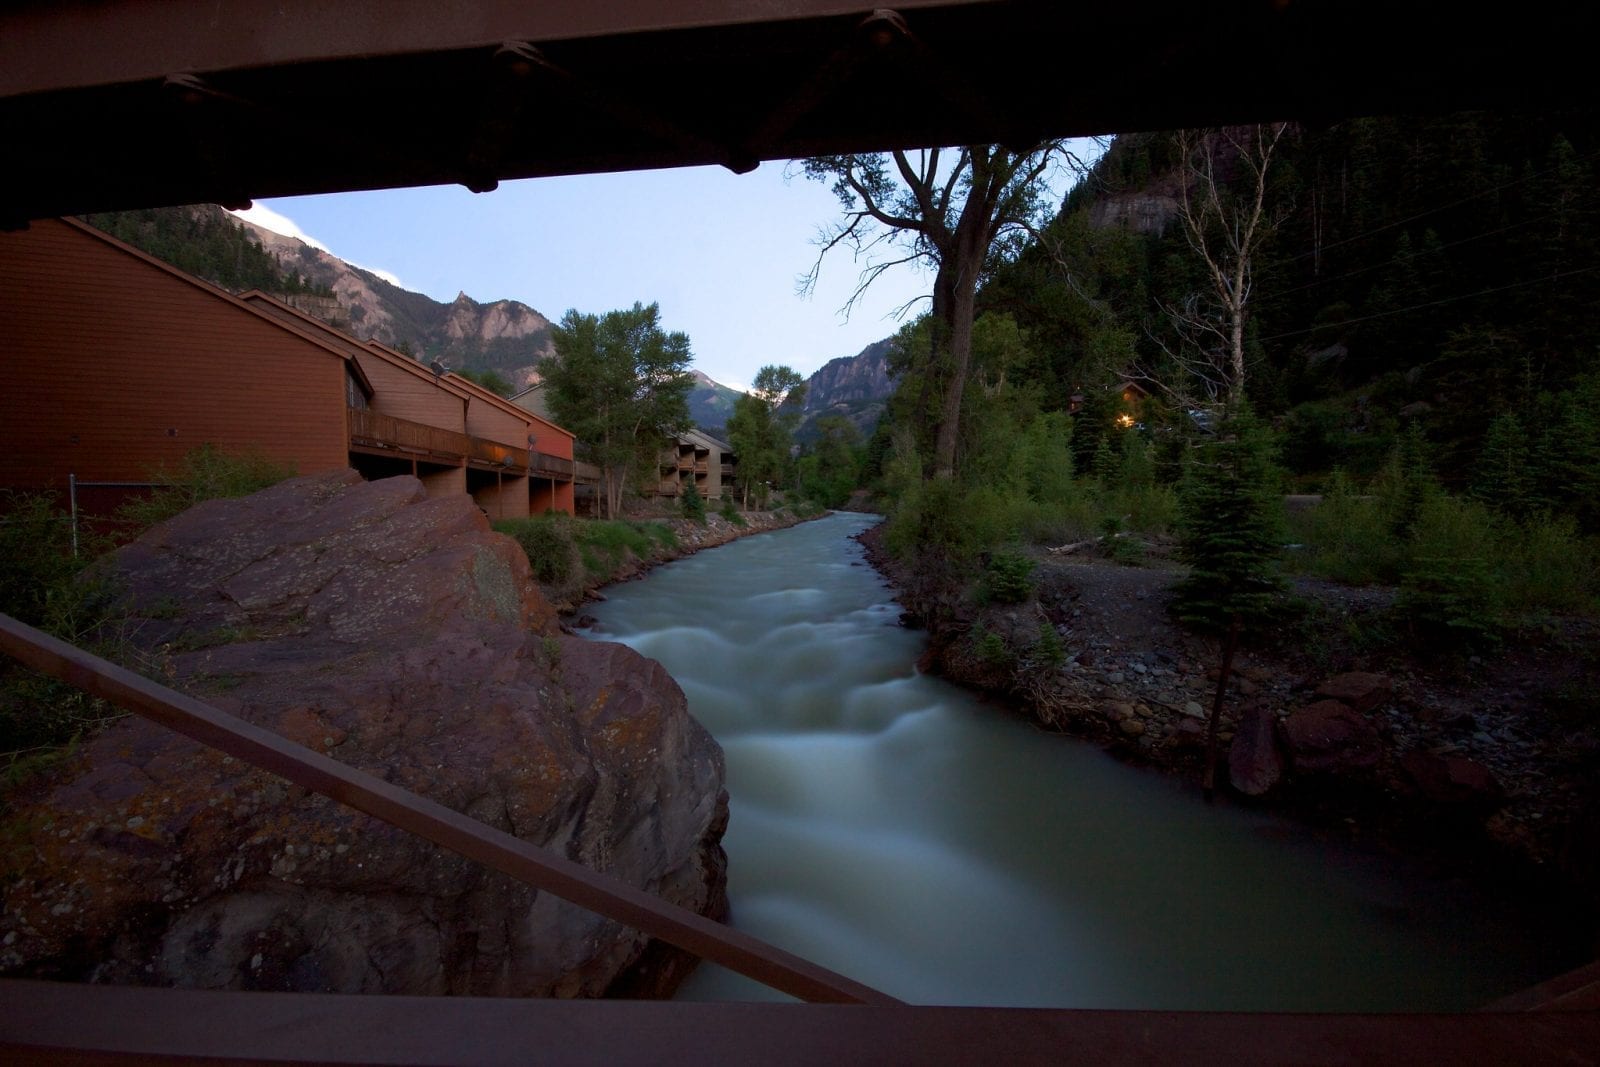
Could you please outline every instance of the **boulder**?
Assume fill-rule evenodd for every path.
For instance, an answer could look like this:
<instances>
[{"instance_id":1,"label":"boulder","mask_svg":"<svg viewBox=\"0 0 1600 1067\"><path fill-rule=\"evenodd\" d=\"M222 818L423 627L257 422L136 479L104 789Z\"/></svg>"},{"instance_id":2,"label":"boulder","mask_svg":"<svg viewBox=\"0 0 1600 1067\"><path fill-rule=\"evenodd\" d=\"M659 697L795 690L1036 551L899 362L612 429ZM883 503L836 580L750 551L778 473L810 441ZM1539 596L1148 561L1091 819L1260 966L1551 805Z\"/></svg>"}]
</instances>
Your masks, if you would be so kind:
<instances>
[{"instance_id":1,"label":"boulder","mask_svg":"<svg viewBox=\"0 0 1600 1067\"><path fill-rule=\"evenodd\" d=\"M1229 779L1235 790L1249 796L1260 796L1271 790L1280 780L1283 772L1283 759L1276 740L1276 718L1271 712L1253 705L1243 712L1228 752Z\"/></svg>"},{"instance_id":2,"label":"boulder","mask_svg":"<svg viewBox=\"0 0 1600 1067\"><path fill-rule=\"evenodd\" d=\"M1372 767L1378 763L1382 748L1379 735L1365 717L1346 704L1332 699L1316 702L1291 714L1281 724L1281 738L1291 766L1298 773L1319 773L1340 774Z\"/></svg>"},{"instance_id":3,"label":"boulder","mask_svg":"<svg viewBox=\"0 0 1600 1067\"><path fill-rule=\"evenodd\" d=\"M1362 713L1369 712L1392 698L1394 694L1394 685L1386 675L1364 672L1350 672L1328 679L1319 686L1314 695L1316 700L1337 700Z\"/></svg>"},{"instance_id":4,"label":"boulder","mask_svg":"<svg viewBox=\"0 0 1600 1067\"><path fill-rule=\"evenodd\" d=\"M1480 816L1486 815L1498 808L1505 799L1504 789L1489 769L1476 761L1462 757L1436 755L1423 750L1413 750L1400 758L1398 765L1416 792L1429 802L1444 808Z\"/></svg>"},{"instance_id":5,"label":"boulder","mask_svg":"<svg viewBox=\"0 0 1600 1067\"><path fill-rule=\"evenodd\" d=\"M561 635L517 545L494 532L466 494L427 499L415 478L365 482L344 472L296 479L242 500L207 502L157 527L110 557L102 574L126 592L132 620L128 661L217 708L694 911L720 917L726 906L720 837L726 818L722 750L687 713L682 692L660 666L623 647ZM133 716L111 726L19 798L10 817L0 970L10 974L215 988L525 996L600 996L645 952L644 936Z\"/></svg>"}]
</instances>

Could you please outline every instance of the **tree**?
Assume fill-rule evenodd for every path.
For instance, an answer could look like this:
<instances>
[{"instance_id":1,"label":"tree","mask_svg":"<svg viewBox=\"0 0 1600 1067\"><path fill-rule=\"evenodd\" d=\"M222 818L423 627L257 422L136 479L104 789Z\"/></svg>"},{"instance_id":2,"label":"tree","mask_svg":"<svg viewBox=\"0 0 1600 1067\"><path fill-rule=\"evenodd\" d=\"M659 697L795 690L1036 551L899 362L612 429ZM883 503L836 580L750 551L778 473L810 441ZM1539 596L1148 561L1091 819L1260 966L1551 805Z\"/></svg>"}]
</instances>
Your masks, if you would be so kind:
<instances>
[{"instance_id":1,"label":"tree","mask_svg":"<svg viewBox=\"0 0 1600 1067\"><path fill-rule=\"evenodd\" d=\"M1276 614L1285 584L1277 570L1282 520L1277 473L1267 432L1252 415L1247 404L1240 403L1213 439L1199 447L1180 494L1179 553L1191 572L1175 586L1172 610L1183 622L1204 629L1225 629L1218 679L1208 724L1203 786L1208 801L1212 795L1221 709L1241 631L1261 626Z\"/></svg>"},{"instance_id":2,"label":"tree","mask_svg":"<svg viewBox=\"0 0 1600 1067\"><path fill-rule=\"evenodd\" d=\"M751 488L755 488L759 507L765 507L770 484L780 481L791 450L793 433L803 412L806 387L804 379L788 366L768 365L761 368L753 381L751 391L738 397L727 425L729 440L738 459L738 468L744 491L744 502L748 506Z\"/></svg>"},{"instance_id":3,"label":"tree","mask_svg":"<svg viewBox=\"0 0 1600 1067\"><path fill-rule=\"evenodd\" d=\"M464 368L458 371L457 375L482 387L502 397L509 397L517 391L508 380L496 370L490 369L475 371Z\"/></svg>"},{"instance_id":4,"label":"tree","mask_svg":"<svg viewBox=\"0 0 1600 1067\"><path fill-rule=\"evenodd\" d=\"M1231 410L1243 399L1246 382L1245 325L1254 289L1255 259L1262 245L1288 211L1284 205L1268 210L1269 169L1275 152L1288 127L1287 123L1178 133L1178 143L1185 170L1179 185L1179 214L1187 241L1202 265L1205 287L1189 294L1179 303L1162 306L1182 340L1177 351L1167 346L1168 355L1187 373L1178 385L1152 377L1187 406L1196 401L1186 388L1190 379L1197 381L1209 400L1221 400ZM1223 169L1241 170L1243 179L1229 183Z\"/></svg>"},{"instance_id":5,"label":"tree","mask_svg":"<svg viewBox=\"0 0 1600 1067\"><path fill-rule=\"evenodd\" d=\"M551 334L557 355L541 364L551 409L557 420L574 432L601 470L607 518L620 515L623 488L637 469L651 462L665 440L690 428L687 398L693 381L688 371L691 354L688 336L680 332L667 333L660 327L658 305L635 304L631 309L612 311L600 316L569 310Z\"/></svg>"},{"instance_id":6,"label":"tree","mask_svg":"<svg viewBox=\"0 0 1600 1067\"><path fill-rule=\"evenodd\" d=\"M1023 150L981 145L950 149L818 157L805 161L806 176L831 183L846 216L822 232L819 259L801 286L808 291L815 285L823 258L835 248L846 247L868 260L850 305L882 274L895 265L919 262L934 268L931 342L919 359L917 383L934 415L933 475L944 480L953 477L964 393L971 365L973 327L979 282L1035 229L1044 208L1044 180L1054 160L1076 162L1057 141L1046 141ZM899 256L875 260L874 249L886 242L899 247Z\"/></svg>"}]
</instances>

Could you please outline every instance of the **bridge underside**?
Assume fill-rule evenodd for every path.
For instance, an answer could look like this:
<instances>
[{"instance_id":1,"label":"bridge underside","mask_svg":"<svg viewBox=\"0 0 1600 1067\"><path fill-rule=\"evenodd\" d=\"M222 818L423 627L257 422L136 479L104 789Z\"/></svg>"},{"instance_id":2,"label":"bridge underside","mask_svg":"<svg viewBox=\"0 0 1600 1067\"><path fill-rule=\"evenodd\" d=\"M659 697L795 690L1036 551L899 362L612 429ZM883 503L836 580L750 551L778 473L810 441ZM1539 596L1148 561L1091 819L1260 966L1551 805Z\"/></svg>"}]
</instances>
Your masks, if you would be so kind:
<instances>
[{"instance_id":1,"label":"bridge underside","mask_svg":"<svg viewBox=\"0 0 1600 1067\"><path fill-rule=\"evenodd\" d=\"M704 164L746 169L763 160L936 144L1031 143L1040 138L1273 119L1319 122L1361 114L1458 109L1582 106L1597 99L1578 22L1584 5L1562 5L1523 19L1489 8L1456 7L1427 22L1406 6L1367 0L1137 0L1125 3L910 0L882 11L836 0L674 0L670 3L530 4L520 0L386 0L133 0L89 4L23 0L0 13L0 135L8 160L0 202L0 223L102 210L454 182L482 190L509 178Z\"/></svg>"}]
</instances>

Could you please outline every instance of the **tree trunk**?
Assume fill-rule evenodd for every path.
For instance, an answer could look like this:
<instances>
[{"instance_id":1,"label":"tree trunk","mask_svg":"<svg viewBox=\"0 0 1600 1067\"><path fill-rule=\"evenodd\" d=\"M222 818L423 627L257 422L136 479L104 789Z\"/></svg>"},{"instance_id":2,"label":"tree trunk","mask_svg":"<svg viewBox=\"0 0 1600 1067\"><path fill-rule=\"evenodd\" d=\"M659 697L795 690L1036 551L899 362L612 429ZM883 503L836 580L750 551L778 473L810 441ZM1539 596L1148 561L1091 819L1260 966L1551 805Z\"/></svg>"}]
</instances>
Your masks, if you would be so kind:
<instances>
[{"instance_id":1,"label":"tree trunk","mask_svg":"<svg viewBox=\"0 0 1600 1067\"><path fill-rule=\"evenodd\" d=\"M950 302L946 319L949 377L945 384L935 443L933 476L941 480L954 477L955 460L959 436L962 401L970 368L973 325L979 269L985 247L973 249L973 236L958 231L955 246L945 256L955 262L947 265L951 273L948 291Z\"/></svg>"},{"instance_id":2,"label":"tree trunk","mask_svg":"<svg viewBox=\"0 0 1600 1067\"><path fill-rule=\"evenodd\" d=\"M1209 803L1213 799L1215 784L1216 752L1221 711L1239 639L1241 619L1236 612L1231 619L1223 650L1222 661L1208 725L1203 786L1204 799Z\"/></svg>"}]
</instances>

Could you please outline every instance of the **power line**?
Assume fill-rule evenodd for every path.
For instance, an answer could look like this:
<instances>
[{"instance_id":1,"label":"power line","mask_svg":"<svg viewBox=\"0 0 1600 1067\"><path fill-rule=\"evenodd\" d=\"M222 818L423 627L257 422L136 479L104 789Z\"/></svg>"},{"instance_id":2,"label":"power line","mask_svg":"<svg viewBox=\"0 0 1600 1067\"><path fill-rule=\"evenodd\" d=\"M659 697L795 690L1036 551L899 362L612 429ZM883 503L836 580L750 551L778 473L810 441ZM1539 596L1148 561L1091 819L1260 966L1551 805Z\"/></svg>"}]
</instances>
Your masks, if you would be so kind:
<instances>
[{"instance_id":1,"label":"power line","mask_svg":"<svg viewBox=\"0 0 1600 1067\"><path fill-rule=\"evenodd\" d=\"M1371 264L1336 275L1318 278L1298 286L1274 292L1262 299L1276 299L1317 287L1353 277L1392 265L1410 261L1425 255L1435 254L1451 248L1545 221L1558 215L1560 211L1552 211L1543 215L1508 224L1496 229L1472 235L1430 248L1425 248L1400 256L1395 256L1381 262Z\"/></svg>"},{"instance_id":2,"label":"power line","mask_svg":"<svg viewBox=\"0 0 1600 1067\"><path fill-rule=\"evenodd\" d=\"M1506 190L1553 173L1555 168L1546 168L1498 186L1494 186L1455 201L1428 209L1419 213L1318 247L1282 261L1286 265L1300 260L1355 241L1361 240L1396 227L1408 225L1418 220ZM1585 163L1600 156L1600 150L1574 159L1574 163Z\"/></svg>"},{"instance_id":3,"label":"power line","mask_svg":"<svg viewBox=\"0 0 1600 1067\"><path fill-rule=\"evenodd\" d=\"M1289 331L1258 339L1259 344L1323 330L1335 329L1376 319L1475 298L1547 282L1552 282L1600 270L1600 266L1591 266L1549 276L1526 280L1483 290L1473 293L1459 295L1397 309L1379 312L1334 323L1330 323Z\"/></svg>"}]
</instances>

